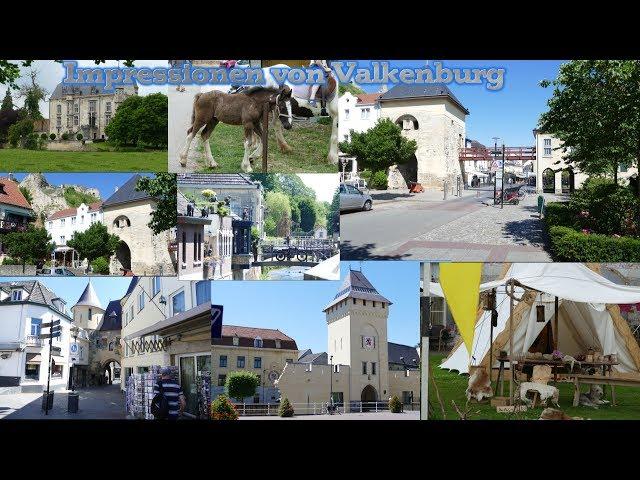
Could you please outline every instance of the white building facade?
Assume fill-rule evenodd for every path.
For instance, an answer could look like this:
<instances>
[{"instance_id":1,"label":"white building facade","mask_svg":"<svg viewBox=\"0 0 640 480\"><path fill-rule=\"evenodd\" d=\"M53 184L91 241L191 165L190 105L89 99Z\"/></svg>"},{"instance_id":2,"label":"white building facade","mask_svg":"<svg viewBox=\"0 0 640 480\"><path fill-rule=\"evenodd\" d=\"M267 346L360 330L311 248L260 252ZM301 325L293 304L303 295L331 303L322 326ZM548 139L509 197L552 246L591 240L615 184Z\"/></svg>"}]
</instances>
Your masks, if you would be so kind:
<instances>
[{"instance_id":1,"label":"white building facade","mask_svg":"<svg viewBox=\"0 0 640 480\"><path fill-rule=\"evenodd\" d=\"M53 242L58 246L65 246L70 239L78 232L85 232L93 223L103 223L103 216L101 208L102 202L96 202L88 205L83 203L77 208L72 208L59 211L54 213L48 217L45 223L45 227L47 231L51 236Z\"/></svg>"},{"instance_id":2,"label":"white building facade","mask_svg":"<svg viewBox=\"0 0 640 480\"><path fill-rule=\"evenodd\" d=\"M65 389L68 383L71 318L67 312L64 300L38 281L0 282L0 349L0 393L34 392L38 393L46 389L49 372L49 355L51 350L51 371L50 388L55 389ZM43 328L43 324L60 321L61 335L53 339L50 350L48 340L40 338L41 333L48 333L49 329Z\"/></svg>"},{"instance_id":3,"label":"white building facade","mask_svg":"<svg viewBox=\"0 0 640 480\"><path fill-rule=\"evenodd\" d=\"M338 99L339 113L339 124L338 133L340 142L351 140L351 131L362 133L372 128L380 117L380 107L378 103L381 93L365 94L354 95L349 92L347 92Z\"/></svg>"}]
</instances>

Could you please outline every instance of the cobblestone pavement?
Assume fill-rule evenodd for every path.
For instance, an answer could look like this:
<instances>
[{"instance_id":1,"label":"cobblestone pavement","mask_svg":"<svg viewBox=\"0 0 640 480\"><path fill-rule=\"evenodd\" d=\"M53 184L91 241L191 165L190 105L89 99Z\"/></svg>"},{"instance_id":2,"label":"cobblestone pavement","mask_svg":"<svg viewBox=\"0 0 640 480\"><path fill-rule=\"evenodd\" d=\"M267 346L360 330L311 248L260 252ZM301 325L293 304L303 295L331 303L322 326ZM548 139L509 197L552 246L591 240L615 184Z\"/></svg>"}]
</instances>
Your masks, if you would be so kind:
<instances>
[{"instance_id":1,"label":"cobblestone pavement","mask_svg":"<svg viewBox=\"0 0 640 480\"><path fill-rule=\"evenodd\" d=\"M374 209L370 212L341 215L341 249L343 259L399 259L440 261L543 262L552 261L548 251L548 240L537 211L537 194L529 195L517 205L505 205L503 209L492 204L492 189L464 191L462 198L453 197L445 201L436 199L436 195L432 192L422 197L401 193L394 199L377 203L374 197ZM546 202L558 200L559 196L544 193Z\"/></svg>"},{"instance_id":2,"label":"cobblestone pavement","mask_svg":"<svg viewBox=\"0 0 640 480\"><path fill-rule=\"evenodd\" d=\"M42 393L24 393L0 395L0 419L90 419L125 419L124 396L121 392L119 383L109 386L95 387L79 390L79 411L74 414L67 412L68 391L55 391L53 408L47 416L41 409L42 403Z\"/></svg>"},{"instance_id":3,"label":"cobblestone pavement","mask_svg":"<svg viewBox=\"0 0 640 480\"><path fill-rule=\"evenodd\" d=\"M387 411L383 412L352 413L329 415L302 415L289 418L284 418L277 416L242 416L239 420L283 420L287 421L292 420L375 420L420 420L420 411L415 411L406 411L402 413L396 414Z\"/></svg>"}]
</instances>

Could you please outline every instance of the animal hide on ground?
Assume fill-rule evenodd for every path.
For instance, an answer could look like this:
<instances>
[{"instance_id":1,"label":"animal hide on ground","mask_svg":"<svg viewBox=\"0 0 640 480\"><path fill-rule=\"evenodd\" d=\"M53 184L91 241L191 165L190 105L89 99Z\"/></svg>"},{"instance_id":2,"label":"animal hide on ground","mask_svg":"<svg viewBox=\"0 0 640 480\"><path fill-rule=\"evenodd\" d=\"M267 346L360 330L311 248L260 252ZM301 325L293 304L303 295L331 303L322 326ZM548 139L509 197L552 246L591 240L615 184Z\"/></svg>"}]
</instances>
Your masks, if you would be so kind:
<instances>
[{"instance_id":1,"label":"animal hide on ground","mask_svg":"<svg viewBox=\"0 0 640 480\"><path fill-rule=\"evenodd\" d=\"M493 396L489 375L484 368L477 368L469 378L468 387L466 391L467 400L474 398L478 401L481 401L485 398L489 398Z\"/></svg>"},{"instance_id":2,"label":"animal hide on ground","mask_svg":"<svg viewBox=\"0 0 640 480\"><path fill-rule=\"evenodd\" d=\"M551 385L542 384L530 382L522 382L520 385L520 397L523 402L528 405L532 405L532 401L527 396L527 392L531 391L538 392L542 404L545 404L550 398L553 405L559 407L558 401L559 399L559 390L555 387Z\"/></svg>"},{"instance_id":3,"label":"animal hide on ground","mask_svg":"<svg viewBox=\"0 0 640 480\"><path fill-rule=\"evenodd\" d=\"M546 385L550 379L552 375L552 367L548 365L534 365L531 380L532 383L537 383Z\"/></svg>"},{"instance_id":4,"label":"animal hide on ground","mask_svg":"<svg viewBox=\"0 0 640 480\"><path fill-rule=\"evenodd\" d=\"M539 420L582 420L582 417L572 417L567 415L562 411L557 409L551 408L545 408L541 413Z\"/></svg>"}]
</instances>

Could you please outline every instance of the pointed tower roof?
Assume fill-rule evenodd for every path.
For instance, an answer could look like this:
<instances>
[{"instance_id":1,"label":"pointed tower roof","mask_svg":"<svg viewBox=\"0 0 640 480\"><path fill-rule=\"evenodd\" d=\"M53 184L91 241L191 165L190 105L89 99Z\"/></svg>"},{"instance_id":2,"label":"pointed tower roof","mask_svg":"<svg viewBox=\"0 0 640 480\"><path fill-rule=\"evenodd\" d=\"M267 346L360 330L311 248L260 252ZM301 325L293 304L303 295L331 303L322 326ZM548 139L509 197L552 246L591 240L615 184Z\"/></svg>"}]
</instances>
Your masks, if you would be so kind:
<instances>
[{"instance_id":1,"label":"pointed tower roof","mask_svg":"<svg viewBox=\"0 0 640 480\"><path fill-rule=\"evenodd\" d=\"M367 278L364 275L361 271L350 270L347 276L346 276L340 289L333 299L324 309L325 310L347 298L356 298L366 300L385 302L391 306L392 302L380 294Z\"/></svg>"},{"instance_id":2,"label":"pointed tower roof","mask_svg":"<svg viewBox=\"0 0 640 480\"><path fill-rule=\"evenodd\" d=\"M96 293L92 285L91 280L90 280L86 287L82 294L74 306L74 308L77 306L88 306L98 308L104 310Z\"/></svg>"}]
</instances>

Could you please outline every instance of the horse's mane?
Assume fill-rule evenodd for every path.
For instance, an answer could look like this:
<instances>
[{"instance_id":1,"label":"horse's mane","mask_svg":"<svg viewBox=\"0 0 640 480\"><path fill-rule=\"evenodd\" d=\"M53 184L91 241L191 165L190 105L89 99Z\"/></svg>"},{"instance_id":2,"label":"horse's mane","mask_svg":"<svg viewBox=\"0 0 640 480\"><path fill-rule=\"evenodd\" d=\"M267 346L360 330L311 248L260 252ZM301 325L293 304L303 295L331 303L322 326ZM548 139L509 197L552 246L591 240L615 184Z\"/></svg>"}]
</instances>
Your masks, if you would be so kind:
<instances>
[{"instance_id":1,"label":"horse's mane","mask_svg":"<svg viewBox=\"0 0 640 480\"><path fill-rule=\"evenodd\" d=\"M247 89L241 91L240 93L247 95L251 95L265 91L271 93L277 93L279 90L275 88L271 87L259 86L254 86Z\"/></svg>"}]
</instances>

